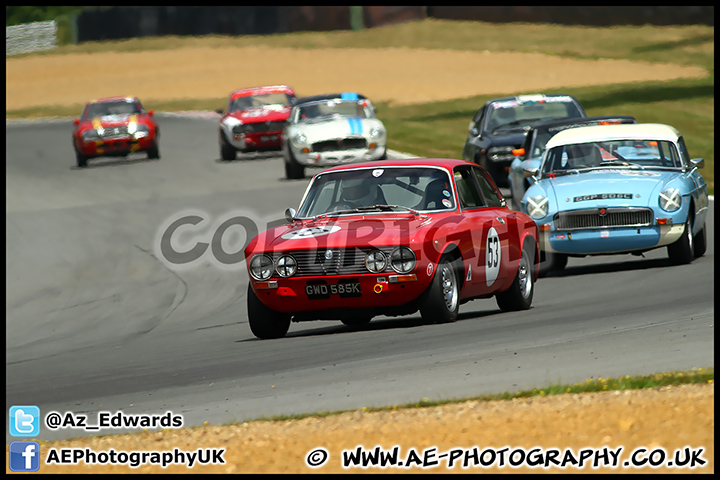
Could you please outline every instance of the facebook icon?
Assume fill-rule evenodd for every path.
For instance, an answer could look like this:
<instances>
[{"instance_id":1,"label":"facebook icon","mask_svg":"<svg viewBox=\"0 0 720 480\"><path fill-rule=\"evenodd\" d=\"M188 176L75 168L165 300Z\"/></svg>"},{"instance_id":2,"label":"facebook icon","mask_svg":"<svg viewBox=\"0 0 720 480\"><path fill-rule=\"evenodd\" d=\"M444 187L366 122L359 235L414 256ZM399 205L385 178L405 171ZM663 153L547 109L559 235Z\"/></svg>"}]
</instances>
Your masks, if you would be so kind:
<instances>
[{"instance_id":1,"label":"facebook icon","mask_svg":"<svg viewBox=\"0 0 720 480\"><path fill-rule=\"evenodd\" d=\"M40 447L38 442L32 441L15 441L10 443L9 448L9 467L12 472L34 472L39 470L40 462Z\"/></svg>"},{"instance_id":2,"label":"facebook icon","mask_svg":"<svg viewBox=\"0 0 720 480\"><path fill-rule=\"evenodd\" d=\"M40 429L40 412L39 407L27 405L25 406L12 406L9 411L9 428L11 436L20 437L35 437L39 435Z\"/></svg>"}]
</instances>

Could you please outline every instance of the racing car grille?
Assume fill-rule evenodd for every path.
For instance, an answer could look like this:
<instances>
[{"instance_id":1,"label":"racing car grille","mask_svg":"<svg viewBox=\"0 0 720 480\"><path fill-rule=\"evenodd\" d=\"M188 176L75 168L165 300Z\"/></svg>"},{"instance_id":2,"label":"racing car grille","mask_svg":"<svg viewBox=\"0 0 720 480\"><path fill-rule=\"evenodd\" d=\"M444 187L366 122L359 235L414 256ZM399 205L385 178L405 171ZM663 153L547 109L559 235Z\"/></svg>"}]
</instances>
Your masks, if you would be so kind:
<instances>
[{"instance_id":1,"label":"racing car grille","mask_svg":"<svg viewBox=\"0 0 720 480\"><path fill-rule=\"evenodd\" d=\"M352 275L370 274L365 265L366 254L375 249L367 248L336 248L334 249L325 249L285 252L272 255L275 262L283 254L289 253L294 257L298 265L296 277L319 276ZM387 257L387 264L384 271L392 271L389 261L392 248L380 249Z\"/></svg>"},{"instance_id":2,"label":"racing car grille","mask_svg":"<svg viewBox=\"0 0 720 480\"><path fill-rule=\"evenodd\" d=\"M128 127L124 125L123 126L109 127L104 128L100 137L104 139L108 138L112 138L122 136L128 136Z\"/></svg>"},{"instance_id":3,"label":"racing car grille","mask_svg":"<svg viewBox=\"0 0 720 480\"><path fill-rule=\"evenodd\" d=\"M554 215L555 226L557 230L575 230L620 227L640 227L652 225L653 219L653 210L646 208L601 208L571 211L567 212L560 212Z\"/></svg>"},{"instance_id":4,"label":"racing car grille","mask_svg":"<svg viewBox=\"0 0 720 480\"><path fill-rule=\"evenodd\" d=\"M284 127L285 123L284 121L271 121L267 122L251 123L240 125L233 127L233 133L237 134L244 133L258 133L273 132L282 131Z\"/></svg>"},{"instance_id":5,"label":"racing car grille","mask_svg":"<svg viewBox=\"0 0 720 480\"><path fill-rule=\"evenodd\" d=\"M347 138L345 139L329 140L315 143L311 146L314 152L321 152L367 148L367 141L363 138Z\"/></svg>"}]
</instances>

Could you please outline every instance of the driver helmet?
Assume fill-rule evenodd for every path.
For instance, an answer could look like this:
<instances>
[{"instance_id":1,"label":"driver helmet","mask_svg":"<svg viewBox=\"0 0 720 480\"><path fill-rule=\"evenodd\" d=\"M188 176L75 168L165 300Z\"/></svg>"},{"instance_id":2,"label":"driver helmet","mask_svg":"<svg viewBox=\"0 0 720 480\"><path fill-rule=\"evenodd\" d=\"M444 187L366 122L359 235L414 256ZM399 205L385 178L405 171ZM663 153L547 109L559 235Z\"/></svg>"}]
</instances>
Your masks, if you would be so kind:
<instances>
[{"instance_id":1,"label":"driver helmet","mask_svg":"<svg viewBox=\"0 0 720 480\"><path fill-rule=\"evenodd\" d=\"M372 204L371 201L375 197L374 193L374 185L371 186L367 181L359 180L346 181L343 186L342 199L355 205L356 206L368 206Z\"/></svg>"}]
</instances>

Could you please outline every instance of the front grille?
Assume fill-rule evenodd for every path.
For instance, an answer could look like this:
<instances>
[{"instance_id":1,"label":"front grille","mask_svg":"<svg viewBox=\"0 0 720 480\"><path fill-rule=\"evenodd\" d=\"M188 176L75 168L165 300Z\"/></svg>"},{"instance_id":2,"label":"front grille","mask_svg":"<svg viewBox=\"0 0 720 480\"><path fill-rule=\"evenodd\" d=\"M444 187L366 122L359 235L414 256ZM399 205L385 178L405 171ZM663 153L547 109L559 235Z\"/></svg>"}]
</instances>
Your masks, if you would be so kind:
<instances>
[{"instance_id":1,"label":"front grille","mask_svg":"<svg viewBox=\"0 0 720 480\"><path fill-rule=\"evenodd\" d=\"M100 137L104 139L117 137L124 136L128 136L128 127L124 125L122 126L108 127L104 127L100 136Z\"/></svg>"},{"instance_id":2,"label":"front grille","mask_svg":"<svg viewBox=\"0 0 720 480\"><path fill-rule=\"evenodd\" d=\"M487 154L487 158L492 162L505 162L514 160L515 156L512 154L512 150L517 147L511 146L499 146L489 148Z\"/></svg>"},{"instance_id":3,"label":"front grille","mask_svg":"<svg viewBox=\"0 0 720 480\"><path fill-rule=\"evenodd\" d=\"M562 212L555 214L554 219L556 230L574 230L621 227L641 227L653 225L653 211L647 208L617 207L618 208L590 209ZM600 212L604 210L604 215Z\"/></svg>"},{"instance_id":4,"label":"front grille","mask_svg":"<svg viewBox=\"0 0 720 480\"><path fill-rule=\"evenodd\" d=\"M370 274L365 265L366 254L375 249L371 248L333 248L329 249L306 250L276 253L272 255L275 263L281 255L289 254L294 257L298 265L298 270L294 277L321 276L350 275ZM390 254L393 248L379 248L385 254L387 262L384 272L394 272L390 266Z\"/></svg>"},{"instance_id":5,"label":"front grille","mask_svg":"<svg viewBox=\"0 0 720 480\"><path fill-rule=\"evenodd\" d=\"M277 132L282 131L285 125L285 121L267 121L269 122L249 123L233 127L233 133L237 134L246 133L258 133Z\"/></svg>"},{"instance_id":6,"label":"front grille","mask_svg":"<svg viewBox=\"0 0 720 480\"><path fill-rule=\"evenodd\" d=\"M312 146L313 152L319 152L338 151L356 149L362 149L367 148L367 141L363 138L347 138L343 139L331 140L314 143Z\"/></svg>"}]
</instances>

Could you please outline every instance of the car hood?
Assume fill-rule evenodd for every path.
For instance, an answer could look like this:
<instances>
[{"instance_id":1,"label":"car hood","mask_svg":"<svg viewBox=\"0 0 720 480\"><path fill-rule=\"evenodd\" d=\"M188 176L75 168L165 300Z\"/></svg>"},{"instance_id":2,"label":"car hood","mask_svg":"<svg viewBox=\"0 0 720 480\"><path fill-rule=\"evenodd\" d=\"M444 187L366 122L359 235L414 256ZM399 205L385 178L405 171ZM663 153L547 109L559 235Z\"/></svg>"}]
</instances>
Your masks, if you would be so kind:
<instances>
[{"instance_id":1,"label":"car hood","mask_svg":"<svg viewBox=\"0 0 720 480\"><path fill-rule=\"evenodd\" d=\"M278 226L262 232L249 243L246 251L247 255L256 252L282 251L373 246L377 247L421 244L424 235L418 235L419 231L430 228L435 222L430 216L422 214L418 216L411 214L369 214L324 218L314 221L297 221L291 224Z\"/></svg>"},{"instance_id":2,"label":"car hood","mask_svg":"<svg viewBox=\"0 0 720 480\"><path fill-rule=\"evenodd\" d=\"M525 140L527 134L527 130L519 126L517 131L498 131L498 133L492 133L486 136L492 140L492 146L520 146Z\"/></svg>"},{"instance_id":3,"label":"car hood","mask_svg":"<svg viewBox=\"0 0 720 480\"><path fill-rule=\"evenodd\" d=\"M267 105L267 106L251 108L245 110L229 112L226 116L239 120L244 123L254 123L268 121L282 121L286 120L290 112L290 107L279 105Z\"/></svg>"},{"instance_id":4,"label":"car hood","mask_svg":"<svg viewBox=\"0 0 720 480\"><path fill-rule=\"evenodd\" d=\"M307 138L310 144L316 141L354 136L369 136L370 132L373 127L382 127L382 123L378 120L373 118L344 117L312 122L304 122L295 126L297 130L302 132Z\"/></svg>"},{"instance_id":5,"label":"car hood","mask_svg":"<svg viewBox=\"0 0 720 480\"><path fill-rule=\"evenodd\" d=\"M600 205L608 206L615 205L639 204L649 206L651 201L655 202L659 193L667 183L681 174L677 172L619 169L610 171L604 170L595 170L578 174L572 174L548 179L549 187L548 194L553 194L558 205L562 208L582 208Z\"/></svg>"}]
</instances>

